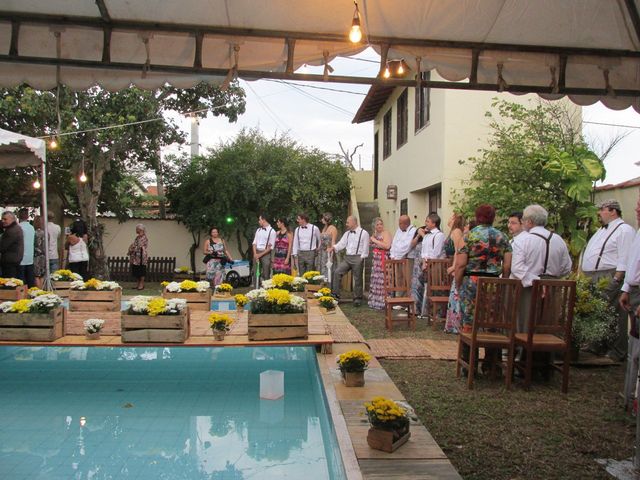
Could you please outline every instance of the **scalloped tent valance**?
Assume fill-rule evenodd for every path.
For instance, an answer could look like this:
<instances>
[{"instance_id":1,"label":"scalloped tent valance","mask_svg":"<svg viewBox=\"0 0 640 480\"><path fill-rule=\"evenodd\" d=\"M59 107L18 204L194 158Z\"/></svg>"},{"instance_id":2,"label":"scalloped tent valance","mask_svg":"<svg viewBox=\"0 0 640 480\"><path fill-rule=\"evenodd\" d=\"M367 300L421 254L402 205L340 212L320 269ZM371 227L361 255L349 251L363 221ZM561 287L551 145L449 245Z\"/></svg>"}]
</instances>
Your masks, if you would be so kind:
<instances>
[{"instance_id":1,"label":"scalloped tent valance","mask_svg":"<svg viewBox=\"0 0 640 480\"><path fill-rule=\"evenodd\" d=\"M59 82L80 90L96 84L113 91L133 85L152 89L166 83L186 88L203 81L221 83L230 73L246 79L271 78L414 86L416 80L352 77L336 75L309 75L294 72L303 64L324 65L337 56L354 55L370 44L384 59L403 58L414 72L434 69L449 82L432 82L431 87L451 88L450 82L459 82L455 88L534 93L550 99L567 95L582 106L600 100L612 109L633 107L640 112L640 29L639 0L564 0L537 2L526 0L359 0L359 8L367 45L353 45L346 39L353 14L353 3L348 0L273 0L265 3L252 0L135 0L86 0L78 3L61 0L5 0L0 7L0 86L9 87L25 82L39 89L51 89Z\"/></svg>"}]
</instances>

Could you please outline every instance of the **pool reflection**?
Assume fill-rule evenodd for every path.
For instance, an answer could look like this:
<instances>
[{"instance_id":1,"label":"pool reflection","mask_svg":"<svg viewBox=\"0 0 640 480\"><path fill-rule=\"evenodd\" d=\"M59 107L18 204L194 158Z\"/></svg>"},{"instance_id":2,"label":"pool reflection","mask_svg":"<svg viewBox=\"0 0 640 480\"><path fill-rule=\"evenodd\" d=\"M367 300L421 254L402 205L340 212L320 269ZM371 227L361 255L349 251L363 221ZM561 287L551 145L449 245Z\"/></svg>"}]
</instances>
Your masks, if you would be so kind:
<instances>
[{"instance_id":1,"label":"pool reflection","mask_svg":"<svg viewBox=\"0 0 640 480\"><path fill-rule=\"evenodd\" d=\"M4 385L0 394L4 415L0 420L0 478L85 479L119 478L156 479L330 478L343 478L342 467L336 468L336 447L319 386L313 349L304 348L197 348L55 348L13 348L0 350L0 381ZM259 399L259 373L270 368L285 371L285 396L276 401Z\"/></svg>"}]
</instances>

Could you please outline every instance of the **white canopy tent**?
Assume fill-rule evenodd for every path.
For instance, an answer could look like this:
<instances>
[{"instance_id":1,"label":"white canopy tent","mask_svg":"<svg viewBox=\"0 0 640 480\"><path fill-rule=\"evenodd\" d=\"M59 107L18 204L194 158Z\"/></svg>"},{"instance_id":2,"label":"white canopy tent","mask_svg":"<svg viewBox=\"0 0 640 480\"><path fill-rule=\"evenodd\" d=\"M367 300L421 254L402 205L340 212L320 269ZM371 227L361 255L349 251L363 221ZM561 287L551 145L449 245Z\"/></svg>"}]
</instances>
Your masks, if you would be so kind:
<instances>
[{"instance_id":1,"label":"white canopy tent","mask_svg":"<svg viewBox=\"0 0 640 480\"><path fill-rule=\"evenodd\" d=\"M3 0L0 4L0 87L10 87L26 82L38 89L50 89L61 83L80 90L96 84L113 91L132 85L152 89L168 82L177 87L190 87L201 81L220 82L230 71L245 79L269 78L415 86L415 71L436 70L446 81L421 82L426 87L538 93L548 99L566 95L583 106L600 100L611 109L633 107L640 112L640 0L398 0L362 0L358 2L364 42L352 45L347 37L355 10L352 0L272 0L264 3L253 0L86 0L71 2L64 0ZM327 67L323 76L294 73L302 64L323 65L337 56L350 56L369 46L381 53L381 71L387 60L403 58L414 73L403 78L382 79L333 75Z\"/></svg>"},{"instance_id":2,"label":"white canopy tent","mask_svg":"<svg viewBox=\"0 0 640 480\"><path fill-rule=\"evenodd\" d=\"M46 290L51 290L51 284L49 266L49 250L47 198L46 155L46 145L44 140L27 136L1 129L0 130L0 168L7 169L11 168L33 166L39 169L41 178L41 212L45 243L45 281L44 286Z\"/></svg>"}]
</instances>

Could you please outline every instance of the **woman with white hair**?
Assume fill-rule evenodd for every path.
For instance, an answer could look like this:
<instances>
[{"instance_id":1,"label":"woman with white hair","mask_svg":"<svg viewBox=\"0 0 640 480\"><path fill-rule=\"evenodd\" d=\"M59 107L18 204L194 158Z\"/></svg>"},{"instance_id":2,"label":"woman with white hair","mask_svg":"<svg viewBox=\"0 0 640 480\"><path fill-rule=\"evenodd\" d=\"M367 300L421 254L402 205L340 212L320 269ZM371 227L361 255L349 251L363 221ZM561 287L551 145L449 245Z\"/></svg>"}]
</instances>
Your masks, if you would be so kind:
<instances>
[{"instance_id":1,"label":"woman with white hair","mask_svg":"<svg viewBox=\"0 0 640 480\"><path fill-rule=\"evenodd\" d=\"M132 276L137 280L136 290L144 290L144 282L146 274L146 269L148 258L148 239L146 235L146 227L142 224L136 224L136 236L133 242L128 249L128 254L131 267Z\"/></svg>"}]
</instances>

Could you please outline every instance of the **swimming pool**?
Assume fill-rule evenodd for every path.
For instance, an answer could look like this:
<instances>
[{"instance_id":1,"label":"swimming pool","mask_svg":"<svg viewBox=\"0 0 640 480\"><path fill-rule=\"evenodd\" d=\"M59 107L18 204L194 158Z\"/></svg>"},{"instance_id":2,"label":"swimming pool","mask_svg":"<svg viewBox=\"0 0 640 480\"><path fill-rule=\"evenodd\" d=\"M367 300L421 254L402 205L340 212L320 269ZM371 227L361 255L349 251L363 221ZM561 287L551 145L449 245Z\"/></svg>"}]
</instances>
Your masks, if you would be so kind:
<instances>
[{"instance_id":1,"label":"swimming pool","mask_svg":"<svg viewBox=\"0 0 640 480\"><path fill-rule=\"evenodd\" d=\"M314 349L310 347L263 347L240 348L146 347L124 348L90 347L48 347L0 347L0 478L13 480L26 479L190 479L345 479L345 474L322 386ZM259 374L267 369L285 371L285 396L278 400L260 400L259 395Z\"/></svg>"}]
</instances>

